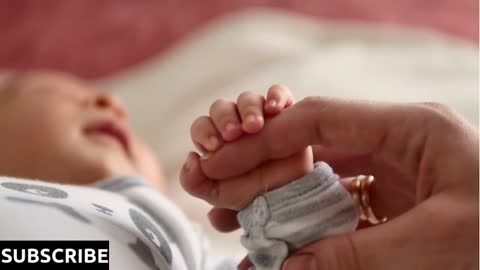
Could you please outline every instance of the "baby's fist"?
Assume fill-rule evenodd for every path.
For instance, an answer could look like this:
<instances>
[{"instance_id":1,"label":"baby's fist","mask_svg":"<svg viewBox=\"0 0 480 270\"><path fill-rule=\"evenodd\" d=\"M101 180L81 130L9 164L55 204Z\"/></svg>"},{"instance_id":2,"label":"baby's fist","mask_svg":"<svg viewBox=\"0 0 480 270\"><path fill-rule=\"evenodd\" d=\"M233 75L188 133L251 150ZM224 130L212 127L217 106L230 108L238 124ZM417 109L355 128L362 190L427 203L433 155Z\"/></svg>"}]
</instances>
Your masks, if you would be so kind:
<instances>
[{"instance_id":1,"label":"baby's fist","mask_svg":"<svg viewBox=\"0 0 480 270\"><path fill-rule=\"evenodd\" d=\"M264 125L265 117L273 116L292 105L294 101L293 97L289 89L283 86L275 85L269 89L266 99L261 95L253 92L247 91L240 94L235 102L223 99L219 99L212 104L209 111L209 116L202 116L196 119L191 127L191 138L196 147L203 153L214 152L221 148L225 142L233 141L238 139L244 134L253 134L261 131Z\"/></svg>"}]
</instances>

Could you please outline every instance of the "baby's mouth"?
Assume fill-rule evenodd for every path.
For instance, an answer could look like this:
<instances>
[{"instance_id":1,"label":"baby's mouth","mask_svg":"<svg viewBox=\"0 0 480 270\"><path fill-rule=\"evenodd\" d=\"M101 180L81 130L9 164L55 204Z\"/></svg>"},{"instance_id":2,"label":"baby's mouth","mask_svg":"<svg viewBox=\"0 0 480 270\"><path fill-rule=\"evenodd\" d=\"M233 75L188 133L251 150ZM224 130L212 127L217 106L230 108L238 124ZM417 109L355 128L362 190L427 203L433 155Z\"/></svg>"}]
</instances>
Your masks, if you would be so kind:
<instances>
[{"instance_id":1,"label":"baby's mouth","mask_svg":"<svg viewBox=\"0 0 480 270\"><path fill-rule=\"evenodd\" d=\"M128 157L131 157L130 148L129 136L128 136L126 131L119 125L112 121L105 121L88 126L85 130L85 135L98 135L107 136L117 141L121 145Z\"/></svg>"}]
</instances>

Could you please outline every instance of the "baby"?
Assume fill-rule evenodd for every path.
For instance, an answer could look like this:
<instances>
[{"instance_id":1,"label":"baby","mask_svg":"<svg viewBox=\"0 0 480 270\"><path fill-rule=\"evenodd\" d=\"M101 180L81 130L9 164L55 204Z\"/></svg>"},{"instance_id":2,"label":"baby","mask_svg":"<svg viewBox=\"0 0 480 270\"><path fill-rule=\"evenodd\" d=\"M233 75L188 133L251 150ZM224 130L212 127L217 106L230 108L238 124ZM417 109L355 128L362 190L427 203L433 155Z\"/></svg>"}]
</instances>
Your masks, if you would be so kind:
<instances>
[{"instance_id":1,"label":"baby","mask_svg":"<svg viewBox=\"0 0 480 270\"><path fill-rule=\"evenodd\" d=\"M104 91L99 91L69 75L50 72L33 72L17 76L6 83L0 91L0 144L2 151L0 158L0 174L30 179L41 179L46 181L70 184L90 184L102 179L132 174L142 175L154 186L161 190L163 181L157 160L150 149L129 129L125 110L121 103L112 95Z\"/></svg>"},{"instance_id":2,"label":"baby","mask_svg":"<svg viewBox=\"0 0 480 270\"><path fill-rule=\"evenodd\" d=\"M0 207L0 211L5 218L0 221L0 240L68 239L91 240L110 240L110 269L217 269L226 265L215 266L203 244L203 236L198 234L179 209L162 195L164 181L158 162L153 153L129 128L125 109L115 97L107 92L97 90L76 78L65 74L52 72L30 72L15 77L2 86L0 93L0 176ZM216 205L210 216L217 228L223 231L235 230L239 225L224 216L237 214L236 210L246 209L239 214L239 221L245 230L258 231L257 216L252 216L251 212L260 208L247 205L259 198L272 204L272 197L259 195L311 173L314 169L312 152L309 148L293 156L267 163L232 181L239 181L267 177L277 180L273 186L245 186L238 193L227 195L215 189L222 186L212 179L199 184L205 176L200 170L198 154L191 153L181 173L182 184L188 192ZM293 98L287 87L273 86L266 97L250 92L241 93L236 103L220 100L212 104L209 117L199 117L192 126L192 140L203 154L202 158L208 158L208 153L216 151L227 143L261 131L267 117L273 117L293 104ZM251 260L262 270L262 261L256 260L269 252L259 252L259 245L271 247L285 257L290 248L283 242L272 242L262 233L251 233L241 240L252 252ZM333 174L324 168L316 178L332 178ZM297 238L288 243L304 243ZM263 261L265 268L276 269ZM281 198L285 192L279 192L276 197Z\"/></svg>"}]
</instances>

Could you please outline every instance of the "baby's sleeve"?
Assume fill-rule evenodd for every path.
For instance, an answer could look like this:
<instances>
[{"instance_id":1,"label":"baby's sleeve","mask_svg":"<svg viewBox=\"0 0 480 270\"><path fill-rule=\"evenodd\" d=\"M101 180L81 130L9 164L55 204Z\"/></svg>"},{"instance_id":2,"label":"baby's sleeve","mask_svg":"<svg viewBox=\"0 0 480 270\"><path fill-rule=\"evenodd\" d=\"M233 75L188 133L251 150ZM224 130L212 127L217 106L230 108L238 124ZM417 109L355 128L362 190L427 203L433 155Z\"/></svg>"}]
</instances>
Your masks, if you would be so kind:
<instances>
[{"instance_id":1,"label":"baby's sleeve","mask_svg":"<svg viewBox=\"0 0 480 270\"><path fill-rule=\"evenodd\" d=\"M280 270L283 262L290 253L308 244L328 236L342 234L354 231L359 221L359 214L358 207L354 199L339 181L339 176L335 174L330 166L323 162L318 162L311 173L289 184L257 197L252 203L238 214L239 223L244 230L244 234L241 239L241 243L248 251L248 255L256 270Z\"/></svg>"}]
</instances>

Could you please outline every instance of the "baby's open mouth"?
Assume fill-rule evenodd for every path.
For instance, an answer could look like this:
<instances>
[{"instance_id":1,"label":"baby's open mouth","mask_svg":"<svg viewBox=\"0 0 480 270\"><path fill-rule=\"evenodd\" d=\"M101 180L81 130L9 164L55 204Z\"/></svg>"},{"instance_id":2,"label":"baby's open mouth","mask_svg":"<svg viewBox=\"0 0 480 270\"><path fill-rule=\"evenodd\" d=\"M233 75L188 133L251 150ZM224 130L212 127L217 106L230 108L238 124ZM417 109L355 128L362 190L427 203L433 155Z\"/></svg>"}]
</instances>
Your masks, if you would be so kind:
<instances>
[{"instance_id":1,"label":"baby's open mouth","mask_svg":"<svg viewBox=\"0 0 480 270\"><path fill-rule=\"evenodd\" d=\"M117 141L123 148L126 154L130 157L130 153L129 138L126 131L119 125L114 122L110 121L106 121L98 123L88 126L85 130L85 134L90 135L101 135L110 137Z\"/></svg>"}]
</instances>

